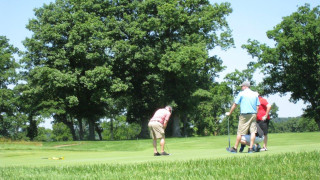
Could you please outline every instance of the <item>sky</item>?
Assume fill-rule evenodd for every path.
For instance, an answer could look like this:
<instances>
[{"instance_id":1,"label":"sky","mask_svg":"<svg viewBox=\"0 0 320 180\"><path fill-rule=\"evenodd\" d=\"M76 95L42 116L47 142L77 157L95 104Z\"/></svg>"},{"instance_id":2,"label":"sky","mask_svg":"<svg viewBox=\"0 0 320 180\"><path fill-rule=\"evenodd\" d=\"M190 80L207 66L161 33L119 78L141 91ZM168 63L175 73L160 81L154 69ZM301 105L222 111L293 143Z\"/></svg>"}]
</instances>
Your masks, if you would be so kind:
<instances>
[{"instance_id":1,"label":"sky","mask_svg":"<svg viewBox=\"0 0 320 180\"><path fill-rule=\"evenodd\" d=\"M311 5L311 8L320 5L320 0L209 0L212 3L230 2L233 11L227 18L229 25L233 32L232 32L235 43L235 47L231 48L226 51L223 51L218 48L209 52L210 55L218 55L223 61L223 65L227 67L226 70L220 73L220 80L228 73L235 71L235 69L241 70L245 69L247 65L250 61L255 61L251 57L245 50L241 48L241 44L246 44L248 39L257 40L262 43L265 43L272 47L275 43L266 37L266 32L273 29L273 27L281 22L283 17L288 16L297 11L298 7L307 3ZM9 43L22 50L26 50L21 42L27 37L31 37L32 33L25 28L30 19L34 18L34 8L38 8L42 7L44 3L47 4L55 0L0 0L1 4L0 9L0 36L5 36L9 39ZM307 106L301 101L296 104L289 102L290 94L282 97L278 95L273 95L266 98L271 103L275 103L279 108L278 113L279 117L296 117L302 115L303 109ZM263 77L258 74L255 78L256 82L261 82Z\"/></svg>"}]
</instances>

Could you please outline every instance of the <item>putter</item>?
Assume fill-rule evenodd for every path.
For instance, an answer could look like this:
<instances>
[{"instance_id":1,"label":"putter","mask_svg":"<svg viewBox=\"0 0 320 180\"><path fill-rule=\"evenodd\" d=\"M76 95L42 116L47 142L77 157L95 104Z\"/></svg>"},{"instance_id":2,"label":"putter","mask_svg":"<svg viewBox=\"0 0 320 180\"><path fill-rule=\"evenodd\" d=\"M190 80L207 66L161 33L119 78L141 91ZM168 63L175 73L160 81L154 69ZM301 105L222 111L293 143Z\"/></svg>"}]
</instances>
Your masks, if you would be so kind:
<instances>
[{"instance_id":1,"label":"putter","mask_svg":"<svg viewBox=\"0 0 320 180\"><path fill-rule=\"evenodd\" d=\"M227 117L228 123L228 136L229 148L228 146L227 151L230 151L230 133L229 122L229 118L230 116Z\"/></svg>"}]
</instances>

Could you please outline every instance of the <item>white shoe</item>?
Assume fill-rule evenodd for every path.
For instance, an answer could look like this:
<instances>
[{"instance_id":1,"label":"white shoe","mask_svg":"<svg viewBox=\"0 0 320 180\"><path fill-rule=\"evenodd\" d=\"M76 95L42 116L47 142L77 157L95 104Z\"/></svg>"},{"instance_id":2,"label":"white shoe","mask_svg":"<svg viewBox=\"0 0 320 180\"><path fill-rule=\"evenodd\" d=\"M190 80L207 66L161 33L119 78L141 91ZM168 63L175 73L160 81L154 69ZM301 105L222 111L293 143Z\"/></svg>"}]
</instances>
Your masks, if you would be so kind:
<instances>
[{"instance_id":1,"label":"white shoe","mask_svg":"<svg viewBox=\"0 0 320 180\"><path fill-rule=\"evenodd\" d=\"M260 151L267 151L267 148L261 148Z\"/></svg>"}]
</instances>

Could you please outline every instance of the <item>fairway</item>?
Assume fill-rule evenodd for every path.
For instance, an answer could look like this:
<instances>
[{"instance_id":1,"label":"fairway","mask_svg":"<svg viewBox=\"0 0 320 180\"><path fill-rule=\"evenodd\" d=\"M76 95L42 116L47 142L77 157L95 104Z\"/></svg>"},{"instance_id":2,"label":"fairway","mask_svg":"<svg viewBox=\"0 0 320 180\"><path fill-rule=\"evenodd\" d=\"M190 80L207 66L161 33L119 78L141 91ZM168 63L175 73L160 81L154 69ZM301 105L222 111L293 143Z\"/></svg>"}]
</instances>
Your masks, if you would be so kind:
<instances>
[{"instance_id":1,"label":"fairway","mask_svg":"<svg viewBox=\"0 0 320 180\"><path fill-rule=\"evenodd\" d=\"M246 153L231 154L224 149L228 146L228 136L193 137L191 138L167 138L167 150L173 155L156 157L153 156L152 143L151 139L121 141L84 141L62 142L0 142L0 180L23 179L106 179L115 179L119 180L128 179L188 179L192 180L197 179L295 179L320 179L320 154L319 150L320 146L320 136L319 132L311 133L298 133L270 134L268 151L250 154ZM232 146L236 136L231 136Z\"/></svg>"},{"instance_id":2,"label":"fairway","mask_svg":"<svg viewBox=\"0 0 320 180\"><path fill-rule=\"evenodd\" d=\"M0 143L0 167L17 166L53 166L76 165L110 163L112 164L116 163L123 164L133 163L154 162L160 161L171 162L204 159L210 159L234 157L255 156L260 156L284 153L289 152L308 152L320 149L320 135L318 131L313 133L296 133L274 134L269 134L269 151L250 154L247 153L247 147L243 153L231 154L224 149L228 146L228 136L222 136L199 137L183 138L167 138L166 150L170 152L171 156L154 157L152 149L151 139L120 141L84 141L35 143L31 142L20 143L16 142L7 143L3 142ZM236 135L231 136L231 146L234 144ZM52 160L52 158L58 158L63 156L64 160Z\"/></svg>"}]
</instances>

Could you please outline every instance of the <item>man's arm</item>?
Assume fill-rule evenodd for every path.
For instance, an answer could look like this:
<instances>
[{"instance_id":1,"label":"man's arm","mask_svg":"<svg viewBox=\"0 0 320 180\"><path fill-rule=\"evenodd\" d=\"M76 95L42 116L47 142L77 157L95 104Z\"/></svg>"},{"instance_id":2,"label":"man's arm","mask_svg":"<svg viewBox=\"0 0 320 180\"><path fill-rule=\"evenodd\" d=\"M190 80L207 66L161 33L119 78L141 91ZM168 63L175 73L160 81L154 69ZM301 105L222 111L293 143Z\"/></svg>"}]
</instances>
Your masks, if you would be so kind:
<instances>
[{"instance_id":1,"label":"man's arm","mask_svg":"<svg viewBox=\"0 0 320 180\"><path fill-rule=\"evenodd\" d=\"M167 116L165 119L164 124L163 126L165 130L166 128L171 115L171 113L168 115Z\"/></svg>"},{"instance_id":2,"label":"man's arm","mask_svg":"<svg viewBox=\"0 0 320 180\"><path fill-rule=\"evenodd\" d=\"M231 108L229 112L225 112L227 113L224 115L228 116L231 115L235 108L236 108L237 104L235 103L234 103Z\"/></svg>"},{"instance_id":3,"label":"man's arm","mask_svg":"<svg viewBox=\"0 0 320 180\"><path fill-rule=\"evenodd\" d=\"M268 103L266 107L267 107L266 113L262 118L262 119L264 122L267 118L271 109L271 105L269 104Z\"/></svg>"},{"instance_id":4,"label":"man's arm","mask_svg":"<svg viewBox=\"0 0 320 180\"><path fill-rule=\"evenodd\" d=\"M164 129L166 129L168 122L168 120L165 120L164 123L164 127L163 125Z\"/></svg>"}]
</instances>

